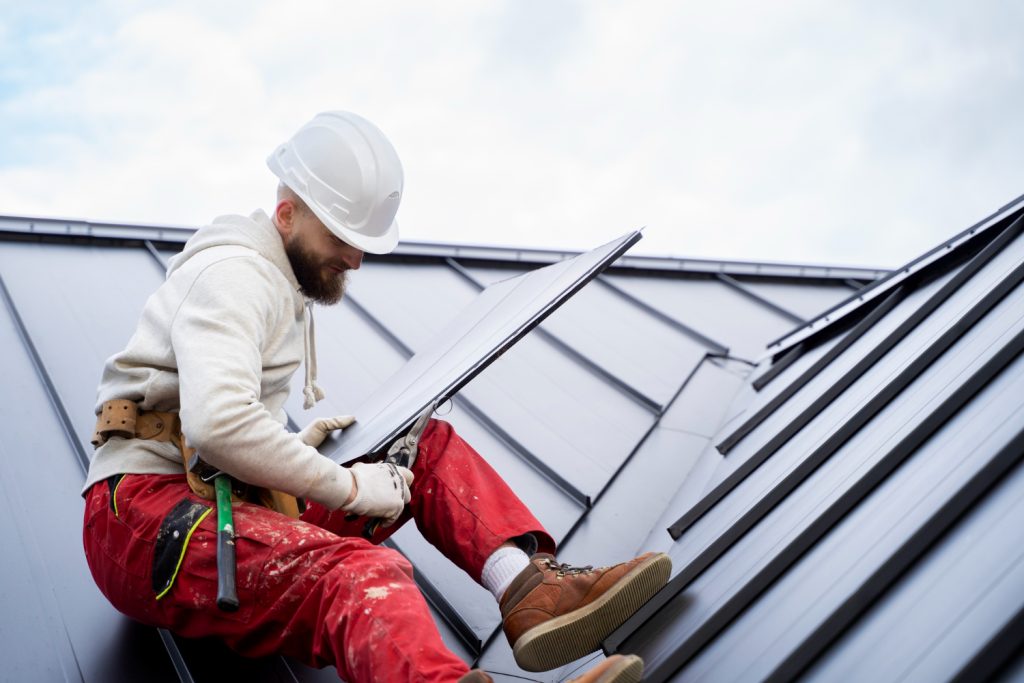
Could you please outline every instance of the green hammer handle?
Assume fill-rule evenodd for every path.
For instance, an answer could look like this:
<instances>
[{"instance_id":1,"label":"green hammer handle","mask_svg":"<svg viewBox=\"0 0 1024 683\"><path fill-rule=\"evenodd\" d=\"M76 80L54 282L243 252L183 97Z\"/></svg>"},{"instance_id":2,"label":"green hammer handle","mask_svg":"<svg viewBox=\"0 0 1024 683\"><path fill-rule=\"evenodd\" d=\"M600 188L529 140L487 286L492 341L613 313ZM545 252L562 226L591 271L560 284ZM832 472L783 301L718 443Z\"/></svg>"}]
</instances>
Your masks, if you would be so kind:
<instances>
[{"instance_id":1,"label":"green hammer handle","mask_svg":"<svg viewBox=\"0 0 1024 683\"><path fill-rule=\"evenodd\" d=\"M218 520L217 528L218 532L217 557L218 579L217 605L222 611L233 612L240 608L236 590L236 564L235 545L231 503L231 482L228 476L222 474L215 477L215 484Z\"/></svg>"}]
</instances>

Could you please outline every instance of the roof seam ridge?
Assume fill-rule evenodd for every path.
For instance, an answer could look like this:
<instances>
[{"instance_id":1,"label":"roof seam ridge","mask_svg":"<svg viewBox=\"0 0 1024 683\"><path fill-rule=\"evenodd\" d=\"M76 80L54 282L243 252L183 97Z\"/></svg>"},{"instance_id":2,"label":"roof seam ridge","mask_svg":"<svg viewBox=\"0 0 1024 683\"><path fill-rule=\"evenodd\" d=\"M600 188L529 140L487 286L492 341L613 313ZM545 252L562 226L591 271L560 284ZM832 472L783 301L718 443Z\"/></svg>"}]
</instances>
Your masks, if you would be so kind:
<instances>
[{"instance_id":1,"label":"roof seam ridge","mask_svg":"<svg viewBox=\"0 0 1024 683\"><path fill-rule=\"evenodd\" d=\"M589 372L639 405L652 414L657 414L662 408L661 404L638 388L607 370L561 339L554 333L547 330L542 322L531 330L553 345L561 352L584 367ZM463 266L451 257L444 259L448 266L473 286L480 292L487 288L485 284L477 279Z\"/></svg>"},{"instance_id":2,"label":"roof seam ridge","mask_svg":"<svg viewBox=\"0 0 1024 683\"><path fill-rule=\"evenodd\" d=\"M1024 330L1021 330L966 381L891 449L873 466L831 504L717 610L713 612L691 636L682 642L670 656L651 671L651 680L662 680L661 675L674 673L707 644L718 633L741 614L791 566L801 558L851 510L886 481L886 477L916 452L947 419L958 412L1004 368L1024 351ZM792 493L834 454L845 440L829 439L838 442L815 450L765 498L746 513L685 569L691 571L686 586L701 574L728 549ZM1024 454L1019 449L1003 448L999 471L1019 461ZM767 680L779 681L793 679L773 676ZM724 543L718 542L730 535L735 536ZM1022 439L1022 431L1010 446ZM854 608L863 601L852 600ZM962 486L952 497L964 490Z\"/></svg>"},{"instance_id":3,"label":"roof seam ridge","mask_svg":"<svg viewBox=\"0 0 1024 683\"><path fill-rule=\"evenodd\" d=\"M902 323L857 363L836 383L828 387L822 395L803 411L788 425L689 510L671 528L676 539L786 443L822 410L830 404L865 372L883 357L926 318L946 301L951 294L979 272L1001 249L1003 245L1020 234L1024 221L1024 215L1008 227ZM998 284L959 321L961 323L985 305L1001 286L1017 274L1017 270ZM935 343L945 338L945 333Z\"/></svg>"},{"instance_id":4,"label":"roof seam ridge","mask_svg":"<svg viewBox=\"0 0 1024 683\"><path fill-rule=\"evenodd\" d=\"M798 325L806 324L807 320L803 318L749 289L727 274L723 273L717 273L716 278L735 291L746 297L752 301Z\"/></svg>"}]
</instances>

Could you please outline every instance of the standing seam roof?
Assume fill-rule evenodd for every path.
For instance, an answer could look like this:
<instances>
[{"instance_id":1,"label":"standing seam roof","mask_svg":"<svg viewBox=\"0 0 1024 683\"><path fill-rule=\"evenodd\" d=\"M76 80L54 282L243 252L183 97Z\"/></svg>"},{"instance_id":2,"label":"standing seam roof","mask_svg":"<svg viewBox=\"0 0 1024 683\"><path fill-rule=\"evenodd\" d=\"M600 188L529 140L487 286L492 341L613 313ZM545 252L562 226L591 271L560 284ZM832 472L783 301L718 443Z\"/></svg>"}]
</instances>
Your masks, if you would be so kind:
<instances>
[{"instance_id":1,"label":"standing seam roof","mask_svg":"<svg viewBox=\"0 0 1024 683\"><path fill-rule=\"evenodd\" d=\"M961 548L976 517L1021 493L1024 411L1015 399L1024 388L1024 209L1017 205L988 223L989 233L961 242L848 315L857 317L808 339L798 352L775 357L782 366L751 392L777 382L782 388L767 402L743 400L761 406L738 425L725 426L705 455L722 471L671 526L673 558L679 563L669 586L606 642L606 649L641 653L649 665L645 680L790 680L804 676L826 680L902 680L904 676L973 678L1012 665L1023 637L1009 634L1024 604L1024 552L997 552L995 539L974 557ZM963 577L958 604L933 621L914 621L915 656L904 660L899 640L866 639L872 625L896 618L888 606L926 588L915 577L956 566ZM833 344L809 366L800 360L810 347L827 343ZM991 538L1020 533L1007 524L1013 513L1004 513ZM985 607L988 619L966 616ZM941 642L945 657L928 655ZM945 595L935 590L930 597L943 605ZM998 604L984 597L999 594Z\"/></svg>"},{"instance_id":2,"label":"standing seam roof","mask_svg":"<svg viewBox=\"0 0 1024 683\"><path fill-rule=\"evenodd\" d=\"M737 680L946 678L1012 675L1021 665L1024 564L1019 536L1024 414L1015 398L1024 390L1021 199L878 284L851 296L848 281L875 277L858 270L626 257L477 380L453 402L450 418L527 501L560 541L566 561L613 560L652 546L668 549L677 564L671 585L605 645L646 655L649 680ZM7 219L0 220L0 288L8 313L0 338L5 343L4 440L0 482L13 505L0 526L0 536L25 562L6 571L1 587L18 588L20 631L0 616L0 627L20 638L4 648L12 670L27 678L79 680L202 680L240 673L247 680L328 680L334 676L282 658L238 660L215 643L188 641L123 621L95 591L78 549L81 469L91 424L85 405L91 405L102 359L122 346L147 292L159 282L158 258L179 248L191 231ZM342 413L409 356L421 335L388 299L435 281L438 294L473 297L487 268L521 270L563 257L553 252L413 245L391 259L369 260L350 301L318 316L324 382L345 378L318 411ZM409 527L394 537L394 546L411 558L444 637L457 654L498 674L519 677L487 594L443 559ZM838 305L785 337L753 369L753 351L805 315L799 307L819 296ZM52 480L30 508L18 484L42 464ZM98 294L126 276L145 285L123 294L119 307L104 307ZM523 371L538 368L560 380L561 391L538 396ZM628 329L599 332L615 322L604 306L614 299L631 321ZM596 416L612 422L608 438L588 440ZM587 661L529 678L562 680ZM540 439L533 410L560 426ZM651 364L621 361L630 344ZM663 380L651 380L647 367L673 368ZM705 298L696 309L680 305L695 291ZM300 412L294 400L288 404L294 430ZM45 529L61 542L35 543Z\"/></svg>"}]
</instances>

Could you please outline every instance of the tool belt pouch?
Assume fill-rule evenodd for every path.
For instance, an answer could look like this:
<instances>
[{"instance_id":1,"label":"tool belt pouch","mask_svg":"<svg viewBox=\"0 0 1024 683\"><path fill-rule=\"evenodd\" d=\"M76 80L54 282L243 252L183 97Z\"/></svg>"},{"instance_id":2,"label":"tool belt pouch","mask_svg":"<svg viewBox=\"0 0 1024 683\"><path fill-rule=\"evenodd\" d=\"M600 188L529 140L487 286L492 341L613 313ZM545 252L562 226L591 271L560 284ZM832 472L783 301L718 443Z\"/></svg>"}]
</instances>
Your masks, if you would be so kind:
<instances>
[{"instance_id":1,"label":"tool belt pouch","mask_svg":"<svg viewBox=\"0 0 1024 683\"><path fill-rule=\"evenodd\" d=\"M216 500L214 484L203 480L193 462L203 463L198 458L194 458L195 449L188 446L181 428L179 414L174 412L141 411L135 402L127 400L112 400L104 403L98 416L92 443L97 448L114 436L128 439L137 438L173 443L181 453L184 470L188 484L194 494L208 500ZM300 513L298 499L288 494L263 488L232 485L233 490L243 488L245 496L232 495L233 500L246 500L297 519Z\"/></svg>"},{"instance_id":2,"label":"tool belt pouch","mask_svg":"<svg viewBox=\"0 0 1024 683\"><path fill-rule=\"evenodd\" d=\"M124 400L112 400L104 403L98 417L91 442L94 447L102 446L110 437L115 436L128 439L135 438L135 430L138 413L138 405L132 401Z\"/></svg>"}]
</instances>

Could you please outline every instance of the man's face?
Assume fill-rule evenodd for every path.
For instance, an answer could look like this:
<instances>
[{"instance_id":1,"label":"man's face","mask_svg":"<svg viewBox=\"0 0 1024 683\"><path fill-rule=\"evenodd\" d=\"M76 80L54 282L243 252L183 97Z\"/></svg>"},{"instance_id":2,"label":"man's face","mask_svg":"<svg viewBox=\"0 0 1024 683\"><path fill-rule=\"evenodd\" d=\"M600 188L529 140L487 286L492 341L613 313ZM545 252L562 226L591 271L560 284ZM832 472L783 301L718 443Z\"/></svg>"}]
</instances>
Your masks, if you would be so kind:
<instances>
[{"instance_id":1,"label":"man's face","mask_svg":"<svg viewBox=\"0 0 1024 683\"><path fill-rule=\"evenodd\" d=\"M293 228L290 235L285 239L285 250L303 293L308 297L322 304L331 305L339 302L344 293L348 271L358 269L361 263L363 252L336 237L309 211L300 210L293 214Z\"/></svg>"}]
</instances>

